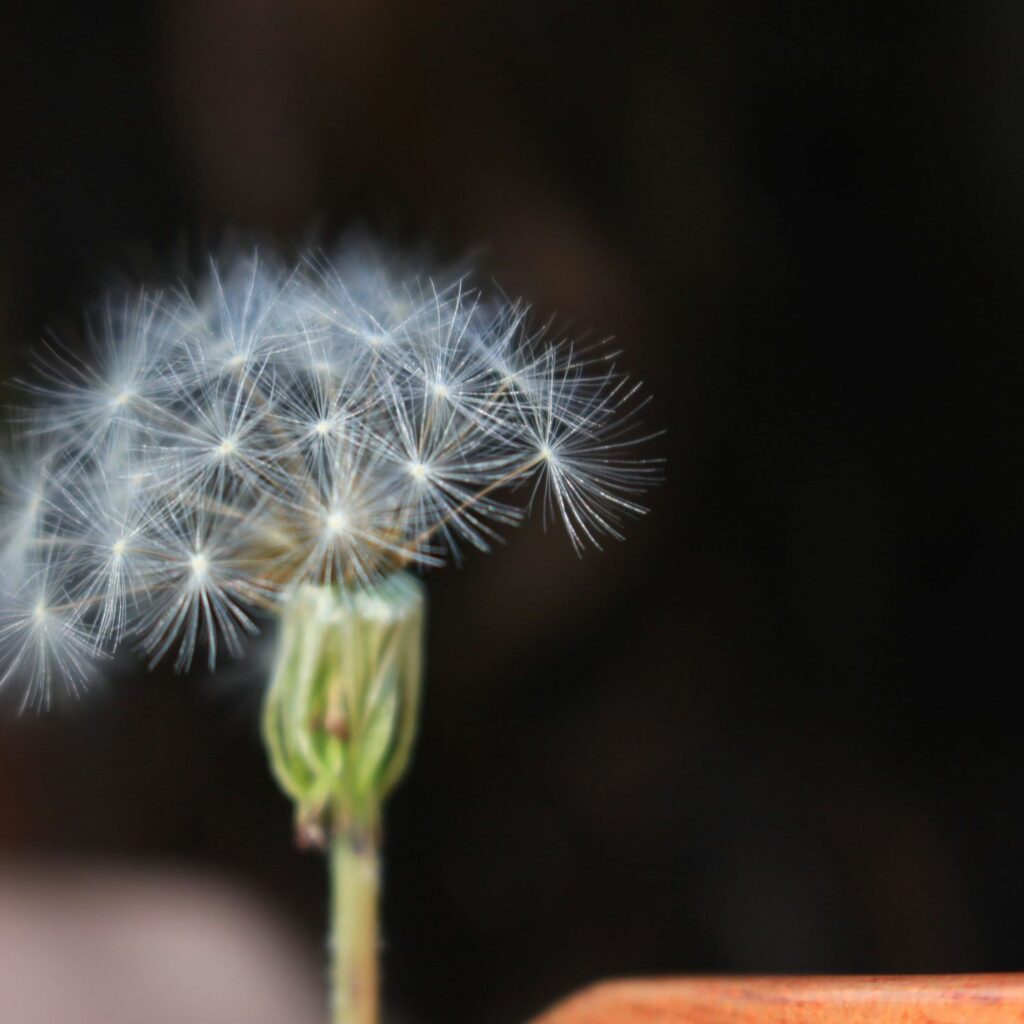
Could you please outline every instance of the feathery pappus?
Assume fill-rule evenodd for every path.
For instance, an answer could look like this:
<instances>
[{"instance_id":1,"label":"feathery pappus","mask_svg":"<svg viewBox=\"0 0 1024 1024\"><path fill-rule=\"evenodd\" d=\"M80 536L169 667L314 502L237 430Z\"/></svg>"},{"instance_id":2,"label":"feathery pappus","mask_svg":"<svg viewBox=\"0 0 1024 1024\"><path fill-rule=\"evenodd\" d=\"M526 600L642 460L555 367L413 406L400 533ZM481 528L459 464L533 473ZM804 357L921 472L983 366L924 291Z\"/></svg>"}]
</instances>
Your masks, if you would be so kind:
<instances>
[{"instance_id":1,"label":"feathery pappus","mask_svg":"<svg viewBox=\"0 0 1024 1024\"><path fill-rule=\"evenodd\" d=\"M203 645L212 668L221 649L237 654L262 614L275 612L301 584L370 588L403 568L425 568L460 559L465 548L484 549L538 504L562 521L577 550L620 535L623 518L643 512L640 497L658 475L656 460L636 457L642 397L601 346L584 347L529 329L527 306L489 297L462 277L437 278L410 273L376 255L348 247L332 255L311 252L292 265L261 251L213 258L201 280L165 290L140 289L123 299L107 301L88 325L85 355L52 340L38 349L31 378L19 384L32 400L16 417L17 436L3 466L0 546L0 682L23 681L25 704L47 705L55 681L76 691L100 662L125 642L141 646L152 662L169 655L182 670Z\"/></svg>"}]
</instances>

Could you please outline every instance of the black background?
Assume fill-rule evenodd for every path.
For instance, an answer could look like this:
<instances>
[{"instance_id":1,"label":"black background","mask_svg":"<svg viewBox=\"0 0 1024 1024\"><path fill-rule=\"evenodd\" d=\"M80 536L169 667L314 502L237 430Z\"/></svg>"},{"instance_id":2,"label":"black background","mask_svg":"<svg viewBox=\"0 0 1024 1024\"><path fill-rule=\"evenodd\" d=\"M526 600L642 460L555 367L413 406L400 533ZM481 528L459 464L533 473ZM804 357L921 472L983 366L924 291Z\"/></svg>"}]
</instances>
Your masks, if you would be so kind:
<instances>
[{"instance_id":1,"label":"black background","mask_svg":"<svg viewBox=\"0 0 1024 1024\"><path fill-rule=\"evenodd\" d=\"M1021 699L1021 370L1024 261L1024 10L1008 0L972 3L543 3L170 0L125 8L22 3L0 52L7 99L0 201L0 329L9 373L46 327L67 325L115 272L152 274L169 256L241 228L291 242L362 226L401 246L427 244L440 260L478 252L482 277L585 330L616 335L629 366L649 384L667 478L625 543L577 561L564 537L530 524L494 553L432 576L430 687L414 771L389 808L385 955L389 1001L424 1020L452 1024L518 1020L579 984L607 975L699 971L929 971L1019 969L1024 961ZM324 925L322 863L291 848L289 807L270 782L254 732L259 694L242 666L212 680L126 670L81 705L0 726L0 848L5 856L141 859L189 865L243 882L316 941Z\"/></svg>"}]
</instances>

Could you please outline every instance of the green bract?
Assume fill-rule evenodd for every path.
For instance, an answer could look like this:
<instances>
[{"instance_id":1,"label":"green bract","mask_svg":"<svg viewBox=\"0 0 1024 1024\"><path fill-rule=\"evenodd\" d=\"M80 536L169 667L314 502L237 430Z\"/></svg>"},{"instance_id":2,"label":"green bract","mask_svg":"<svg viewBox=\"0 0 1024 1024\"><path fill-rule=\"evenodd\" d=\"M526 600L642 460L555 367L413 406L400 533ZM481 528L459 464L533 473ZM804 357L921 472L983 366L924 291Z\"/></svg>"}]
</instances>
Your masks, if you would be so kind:
<instances>
[{"instance_id":1,"label":"green bract","mask_svg":"<svg viewBox=\"0 0 1024 1024\"><path fill-rule=\"evenodd\" d=\"M284 603L277 660L264 706L264 734L275 777L295 803L300 833L311 840L328 830L376 826L377 807L399 781L408 763L415 736L423 668L424 593L420 581L400 572L369 588L303 585Z\"/></svg>"}]
</instances>

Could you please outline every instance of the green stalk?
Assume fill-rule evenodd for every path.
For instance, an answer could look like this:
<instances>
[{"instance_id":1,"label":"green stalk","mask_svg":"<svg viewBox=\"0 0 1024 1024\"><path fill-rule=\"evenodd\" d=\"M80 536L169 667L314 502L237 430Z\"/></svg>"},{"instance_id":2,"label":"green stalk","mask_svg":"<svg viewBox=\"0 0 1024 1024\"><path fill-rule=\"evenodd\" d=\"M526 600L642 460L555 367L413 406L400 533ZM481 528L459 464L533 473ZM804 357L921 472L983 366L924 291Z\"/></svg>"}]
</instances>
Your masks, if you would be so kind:
<instances>
[{"instance_id":1,"label":"green stalk","mask_svg":"<svg viewBox=\"0 0 1024 1024\"><path fill-rule=\"evenodd\" d=\"M378 963L379 935L379 899L380 877L378 829L371 824L364 828L362 823L332 836L330 847L331 921L330 927L331 979L333 993L332 1024L377 1024L379 1017L379 972Z\"/></svg>"},{"instance_id":2,"label":"green stalk","mask_svg":"<svg viewBox=\"0 0 1024 1024\"><path fill-rule=\"evenodd\" d=\"M330 944L333 1024L379 1024L378 940L381 815L384 800L406 771L415 737L423 669L424 594L420 583L405 573L396 573L371 589L304 585L284 604L277 662L264 704L263 733L273 773L295 805L299 843L329 848L331 924Z\"/></svg>"}]
</instances>

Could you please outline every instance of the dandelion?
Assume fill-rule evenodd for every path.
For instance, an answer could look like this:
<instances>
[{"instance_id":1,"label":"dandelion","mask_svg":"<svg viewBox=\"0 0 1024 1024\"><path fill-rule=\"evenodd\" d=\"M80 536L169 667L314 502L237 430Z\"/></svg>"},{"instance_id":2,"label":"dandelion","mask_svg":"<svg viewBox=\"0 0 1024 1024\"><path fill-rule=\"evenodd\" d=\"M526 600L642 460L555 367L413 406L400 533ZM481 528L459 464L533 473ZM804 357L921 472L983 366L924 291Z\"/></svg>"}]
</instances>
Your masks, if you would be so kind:
<instances>
[{"instance_id":1,"label":"dandelion","mask_svg":"<svg viewBox=\"0 0 1024 1024\"><path fill-rule=\"evenodd\" d=\"M152 665L166 657L186 671L201 650L212 669L222 652L239 655L248 637L274 617L281 622L276 661L264 706L263 730L274 775L295 803L299 836L330 846L333 887L334 1020L360 1024L377 1022L376 940L377 852L381 803L403 772L413 746L422 671L423 587L414 574L488 548L536 506L563 523L577 551L621 536L624 518L643 513L642 495L657 478L656 462L637 458L639 393L600 345L589 350L529 329L526 305L492 300L462 277L426 278L363 248L305 254L294 266L259 253L219 258L193 283L108 301L88 325L84 356L54 340L39 349L35 376L20 385L33 402L19 417L20 437L0 476L0 684L22 685L23 704L46 706L58 686L77 693L100 664L124 644L141 650Z\"/></svg>"}]
</instances>

